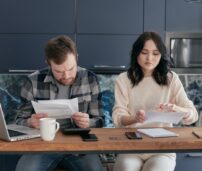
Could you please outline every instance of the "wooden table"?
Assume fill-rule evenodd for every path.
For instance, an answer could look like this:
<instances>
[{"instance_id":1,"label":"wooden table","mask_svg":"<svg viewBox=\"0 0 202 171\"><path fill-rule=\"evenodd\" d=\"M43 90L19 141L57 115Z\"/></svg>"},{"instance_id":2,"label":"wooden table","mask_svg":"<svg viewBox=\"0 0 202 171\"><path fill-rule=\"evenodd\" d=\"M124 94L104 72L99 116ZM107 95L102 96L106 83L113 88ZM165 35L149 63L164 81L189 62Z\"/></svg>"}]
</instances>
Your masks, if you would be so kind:
<instances>
[{"instance_id":1,"label":"wooden table","mask_svg":"<svg viewBox=\"0 0 202 171\"><path fill-rule=\"evenodd\" d=\"M167 128L170 130L179 134L179 137L159 138L151 138L143 134L143 140L130 140L125 137L124 133L127 131L135 131L135 129L103 128L97 128L91 129L91 133L95 133L99 140L100 141L94 142L85 142L78 136L74 135L68 136L64 135L60 132L58 132L54 141L48 142L43 141L39 138L14 142L7 142L0 140L0 152L3 153L39 153L51 153L55 152L64 153L76 153L80 154L95 153L115 153L154 152L198 152L202 151L202 140L193 135L191 131L197 130L202 131L202 127L186 127L181 128Z\"/></svg>"}]
</instances>

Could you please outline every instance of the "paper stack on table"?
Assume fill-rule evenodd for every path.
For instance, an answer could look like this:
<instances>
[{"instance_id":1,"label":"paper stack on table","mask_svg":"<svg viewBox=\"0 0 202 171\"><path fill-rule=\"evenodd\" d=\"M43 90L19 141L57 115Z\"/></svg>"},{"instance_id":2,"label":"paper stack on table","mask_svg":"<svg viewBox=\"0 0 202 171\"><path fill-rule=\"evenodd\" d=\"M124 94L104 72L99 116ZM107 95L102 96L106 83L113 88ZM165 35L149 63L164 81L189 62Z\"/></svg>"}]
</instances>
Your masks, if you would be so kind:
<instances>
[{"instance_id":1,"label":"paper stack on table","mask_svg":"<svg viewBox=\"0 0 202 171\"><path fill-rule=\"evenodd\" d=\"M157 137L155 138L160 137L174 137L179 135L171 131L167 130L163 128L146 128L144 129L137 129L137 131L146 135L154 138Z\"/></svg>"},{"instance_id":2,"label":"paper stack on table","mask_svg":"<svg viewBox=\"0 0 202 171\"><path fill-rule=\"evenodd\" d=\"M47 100L39 100L38 102L32 101L32 105L36 113L47 113L48 115L48 117L52 117L57 119L70 118L72 114L79 111L78 106L78 98L73 98L75 99L65 99Z\"/></svg>"},{"instance_id":3,"label":"paper stack on table","mask_svg":"<svg viewBox=\"0 0 202 171\"><path fill-rule=\"evenodd\" d=\"M146 119L144 123L154 122L158 122L171 123L178 124L182 119L185 115L185 113L177 112L165 112L155 111L151 110L151 111L146 112Z\"/></svg>"}]
</instances>

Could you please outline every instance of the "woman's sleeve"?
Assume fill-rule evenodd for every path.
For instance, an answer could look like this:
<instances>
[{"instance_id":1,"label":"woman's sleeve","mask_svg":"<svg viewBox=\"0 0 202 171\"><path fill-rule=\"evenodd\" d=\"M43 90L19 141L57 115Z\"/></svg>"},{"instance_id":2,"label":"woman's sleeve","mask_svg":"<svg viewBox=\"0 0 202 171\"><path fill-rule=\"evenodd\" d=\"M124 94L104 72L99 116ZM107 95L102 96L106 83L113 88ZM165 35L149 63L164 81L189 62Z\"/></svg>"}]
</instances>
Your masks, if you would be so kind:
<instances>
[{"instance_id":1,"label":"woman's sleeve","mask_svg":"<svg viewBox=\"0 0 202 171\"><path fill-rule=\"evenodd\" d=\"M113 109L113 113L112 115L114 123L116 127L122 127L122 125L120 121L122 116L125 115L129 115L128 108L129 99L128 94L128 83L127 76L123 74L122 74L118 76L116 81L115 84L115 103Z\"/></svg>"},{"instance_id":2,"label":"woman's sleeve","mask_svg":"<svg viewBox=\"0 0 202 171\"><path fill-rule=\"evenodd\" d=\"M172 88L172 95L173 93L172 104L173 102L176 106L175 105L174 110L178 112L182 112L186 113L185 117L183 118L182 123L186 125L189 125L197 121L198 119L198 114L196 109L192 101L188 98L183 86L178 76L174 72L173 76L173 80L171 84Z\"/></svg>"}]
</instances>

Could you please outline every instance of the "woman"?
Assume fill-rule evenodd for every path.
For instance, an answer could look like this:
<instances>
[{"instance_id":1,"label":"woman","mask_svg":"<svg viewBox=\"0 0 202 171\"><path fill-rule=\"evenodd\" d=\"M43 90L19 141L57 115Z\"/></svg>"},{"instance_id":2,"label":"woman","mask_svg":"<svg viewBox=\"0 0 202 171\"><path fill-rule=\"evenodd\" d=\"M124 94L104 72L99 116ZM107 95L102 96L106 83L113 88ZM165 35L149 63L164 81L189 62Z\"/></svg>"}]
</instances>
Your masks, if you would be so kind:
<instances>
[{"instance_id":1,"label":"woman","mask_svg":"<svg viewBox=\"0 0 202 171\"><path fill-rule=\"evenodd\" d=\"M150 110L173 111L186 113L181 122L186 125L192 124L194 122L198 119L198 115L193 103L189 100L179 79L176 73L170 71L169 62L166 57L166 48L159 35L153 32L144 32L135 42L132 49L130 66L127 72L120 74L117 79L115 85L115 105L113 109L113 119L116 127L165 127L172 126L172 123L143 123L146 119L146 112ZM117 160L114 167L114 171L173 171L176 164L176 156L174 153L164 154L160 153L158 154L122 154L118 155Z\"/></svg>"}]
</instances>

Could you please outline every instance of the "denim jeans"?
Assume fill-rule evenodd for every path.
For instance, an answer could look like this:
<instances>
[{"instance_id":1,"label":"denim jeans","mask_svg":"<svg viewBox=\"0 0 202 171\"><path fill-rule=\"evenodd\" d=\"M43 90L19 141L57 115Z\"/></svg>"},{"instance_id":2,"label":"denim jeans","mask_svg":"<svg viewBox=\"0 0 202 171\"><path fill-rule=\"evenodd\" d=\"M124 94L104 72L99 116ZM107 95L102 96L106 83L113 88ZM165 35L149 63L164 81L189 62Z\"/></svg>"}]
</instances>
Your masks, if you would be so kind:
<instances>
[{"instance_id":1,"label":"denim jeans","mask_svg":"<svg viewBox=\"0 0 202 171\"><path fill-rule=\"evenodd\" d=\"M90 155L92 154L84 155L74 155L68 154L70 155L60 154L24 154L20 159L16 167L16 171L50 171L54 170L57 166L61 166L60 167L68 170L69 171L102 171L102 165L98 155Z\"/></svg>"}]
</instances>

